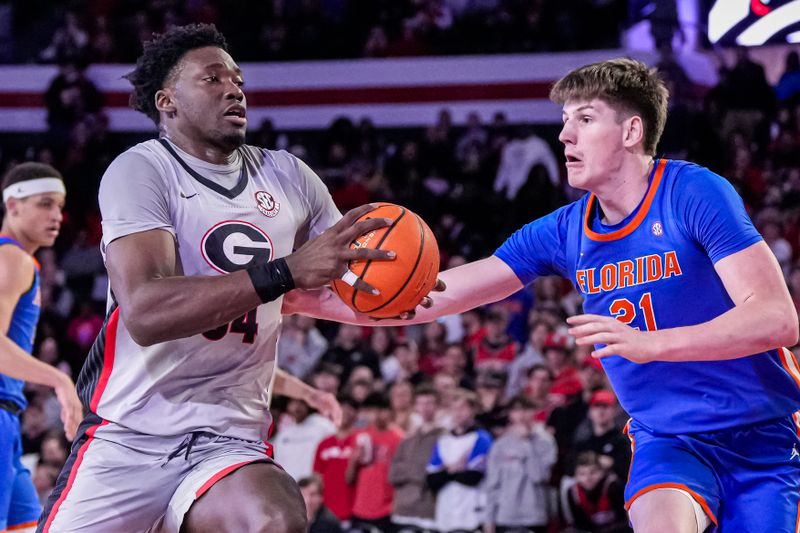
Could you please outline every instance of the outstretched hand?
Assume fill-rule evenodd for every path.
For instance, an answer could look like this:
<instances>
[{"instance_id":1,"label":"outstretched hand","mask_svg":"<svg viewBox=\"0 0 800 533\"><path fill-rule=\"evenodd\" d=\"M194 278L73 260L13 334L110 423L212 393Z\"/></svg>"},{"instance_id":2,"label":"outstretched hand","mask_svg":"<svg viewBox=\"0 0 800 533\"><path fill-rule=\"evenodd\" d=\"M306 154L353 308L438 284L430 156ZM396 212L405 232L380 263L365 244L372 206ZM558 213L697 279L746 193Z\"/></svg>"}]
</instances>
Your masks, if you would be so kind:
<instances>
[{"instance_id":1,"label":"outstretched hand","mask_svg":"<svg viewBox=\"0 0 800 533\"><path fill-rule=\"evenodd\" d=\"M633 328L611 317L591 314L583 314L567 318L567 322L572 327L568 330L569 334L575 336L577 345L588 345L605 344L603 348L592 351L591 356L597 358L618 355L636 363L645 363L655 360L656 348L648 337L646 333Z\"/></svg>"},{"instance_id":2,"label":"outstretched hand","mask_svg":"<svg viewBox=\"0 0 800 533\"><path fill-rule=\"evenodd\" d=\"M299 249L285 258L287 264L297 288L310 289L320 287L335 279L339 279L347 272L349 262L353 260L392 260L395 256L395 252L365 248L351 249L349 244L360 236L377 229L391 225L394 220L386 218L376 218L359 221L356 220L378 207L371 203L351 210L340 220L316 238L307 242ZM358 278L353 286L358 290L378 294L377 289Z\"/></svg>"},{"instance_id":3,"label":"outstretched hand","mask_svg":"<svg viewBox=\"0 0 800 533\"><path fill-rule=\"evenodd\" d=\"M388 318L394 320L398 319L403 320L410 320L416 317L416 309L412 309L402 313L396 317ZM426 309L432 308L434 301L429 294L422 298L422 299L418 305ZM441 279L437 279L436 283L431 292L442 292L446 290L446 284ZM376 321L387 320L387 319L372 318L371 320Z\"/></svg>"},{"instance_id":4,"label":"outstretched hand","mask_svg":"<svg viewBox=\"0 0 800 533\"><path fill-rule=\"evenodd\" d=\"M68 440L73 441L76 435L78 427L83 417L83 406L75 390L75 386L69 377L64 375L65 380L54 388L55 394L61 408L60 416L64 427L65 434Z\"/></svg>"},{"instance_id":5,"label":"outstretched hand","mask_svg":"<svg viewBox=\"0 0 800 533\"><path fill-rule=\"evenodd\" d=\"M338 429L341 425L342 421L342 409L334 394L315 389L308 394L304 401L311 407L315 409L324 416L330 419Z\"/></svg>"}]
</instances>

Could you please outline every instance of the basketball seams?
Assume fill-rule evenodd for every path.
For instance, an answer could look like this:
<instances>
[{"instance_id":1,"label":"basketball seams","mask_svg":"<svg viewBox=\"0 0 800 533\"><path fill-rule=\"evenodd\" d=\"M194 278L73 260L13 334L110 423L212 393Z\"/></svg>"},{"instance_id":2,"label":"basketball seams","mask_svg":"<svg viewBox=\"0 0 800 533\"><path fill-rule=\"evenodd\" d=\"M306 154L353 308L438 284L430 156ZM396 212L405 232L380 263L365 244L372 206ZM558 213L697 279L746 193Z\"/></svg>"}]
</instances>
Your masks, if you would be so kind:
<instances>
[{"instance_id":1,"label":"basketball seams","mask_svg":"<svg viewBox=\"0 0 800 533\"><path fill-rule=\"evenodd\" d=\"M392 231L396 228L404 217L407 211L405 208L398 206L401 210L399 215L387 229L376 245L373 249L379 250ZM359 310L359 312L366 313L375 310L361 311L356 302L356 298L358 294L359 290L353 290L353 293L351 297L351 304L353 308ZM365 265L359 277L364 280L373 260L368 260ZM387 302L379 306L381 307L385 306ZM397 294L401 293L399 290Z\"/></svg>"},{"instance_id":2,"label":"basketball seams","mask_svg":"<svg viewBox=\"0 0 800 533\"><path fill-rule=\"evenodd\" d=\"M403 284L395 294L395 295L377 307L363 312L370 313L381 310L393 302L404 290L415 276L418 270L425 247L425 232L421 219L415 213L415 215L420 233L420 242L417 256L413 268Z\"/></svg>"}]
</instances>

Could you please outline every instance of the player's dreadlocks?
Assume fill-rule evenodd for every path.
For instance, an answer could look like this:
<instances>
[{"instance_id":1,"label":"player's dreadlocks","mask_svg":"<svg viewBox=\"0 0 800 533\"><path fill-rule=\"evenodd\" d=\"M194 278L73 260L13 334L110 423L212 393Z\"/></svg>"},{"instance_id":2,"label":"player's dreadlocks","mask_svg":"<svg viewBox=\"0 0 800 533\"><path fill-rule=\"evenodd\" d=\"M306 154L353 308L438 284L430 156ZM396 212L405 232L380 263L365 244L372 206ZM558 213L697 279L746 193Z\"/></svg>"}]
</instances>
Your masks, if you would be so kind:
<instances>
[{"instance_id":1,"label":"player's dreadlocks","mask_svg":"<svg viewBox=\"0 0 800 533\"><path fill-rule=\"evenodd\" d=\"M174 27L162 34L154 36L153 40L143 43L143 52L137 61L135 69L123 77L130 81L134 88L129 101L130 107L145 114L158 125L160 118L155 103L155 93L161 89L174 68L187 51L208 46L215 46L227 51L228 47L224 37L213 24L191 24L184 26Z\"/></svg>"}]
</instances>

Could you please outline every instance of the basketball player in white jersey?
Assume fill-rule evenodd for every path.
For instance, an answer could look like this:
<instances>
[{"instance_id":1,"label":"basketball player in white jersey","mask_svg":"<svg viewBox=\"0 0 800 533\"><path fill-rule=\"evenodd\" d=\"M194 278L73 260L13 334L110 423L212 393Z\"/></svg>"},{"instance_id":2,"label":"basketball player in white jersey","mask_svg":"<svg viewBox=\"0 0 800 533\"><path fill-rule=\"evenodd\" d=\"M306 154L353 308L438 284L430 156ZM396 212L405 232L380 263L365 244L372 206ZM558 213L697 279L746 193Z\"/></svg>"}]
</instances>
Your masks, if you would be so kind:
<instances>
[{"instance_id":1,"label":"basketball player in white jersey","mask_svg":"<svg viewBox=\"0 0 800 533\"><path fill-rule=\"evenodd\" d=\"M103 231L103 249L110 280L109 312L104 327L88 357L76 387L89 413L82 424L71 454L40 519L38 532L262 532L305 532L305 506L294 481L270 460L266 439L271 420L267 406L273 376L283 294L294 288L316 288L346 274L349 259L391 259L392 253L348 248L357 236L389 223L383 218L355 223L371 206L356 209L341 218L327 190L315 173L292 155L245 145L246 109L242 72L227 52L225 40L212 25L177 27L147 43L134 71L127 76L134 86L130 104L156 122L161 137L134 146L115 159L103 177L99 194ZM354 282L360 290L373 290L359 280Z\"/></svg>"}]
</instances>

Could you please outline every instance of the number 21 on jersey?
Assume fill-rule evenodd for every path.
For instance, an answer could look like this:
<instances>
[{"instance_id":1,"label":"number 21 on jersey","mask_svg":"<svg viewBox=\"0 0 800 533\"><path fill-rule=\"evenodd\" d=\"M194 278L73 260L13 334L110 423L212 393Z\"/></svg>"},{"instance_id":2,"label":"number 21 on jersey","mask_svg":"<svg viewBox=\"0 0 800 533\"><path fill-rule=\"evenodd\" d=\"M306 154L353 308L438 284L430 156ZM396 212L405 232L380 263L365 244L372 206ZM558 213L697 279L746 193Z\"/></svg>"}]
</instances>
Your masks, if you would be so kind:
<instances>
[{"instance_id":1,"label":"number 21 on jersey","mask_svg":"<svg viewBox=\"0 0 800 533\"><path fill-rule=\"evenodd\" d=\"M610 313L618 320L626 325L630 325L636 317L637 313L637 307L628 298L620 298L613 301L609 309ZM652 296L650 291L642 295L638 303L638 310L643 314L645 323L646 330L650 331L654 331L658 329L653 309Z\"/></svg>"}]
</instances>

